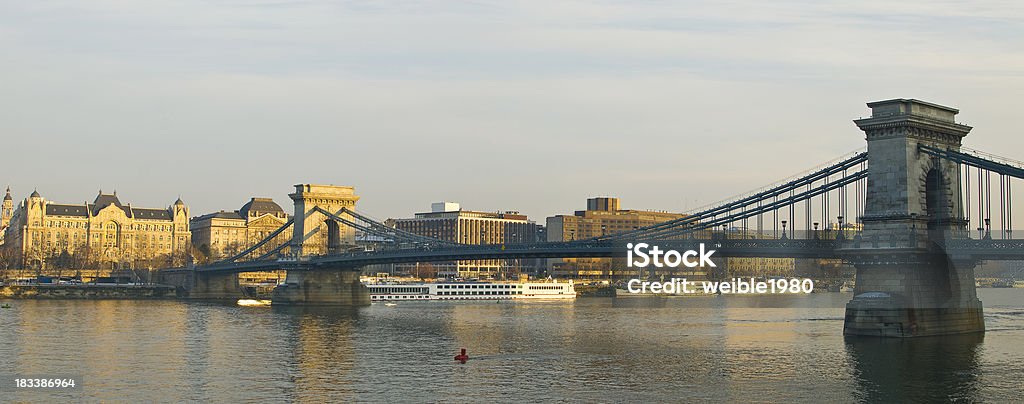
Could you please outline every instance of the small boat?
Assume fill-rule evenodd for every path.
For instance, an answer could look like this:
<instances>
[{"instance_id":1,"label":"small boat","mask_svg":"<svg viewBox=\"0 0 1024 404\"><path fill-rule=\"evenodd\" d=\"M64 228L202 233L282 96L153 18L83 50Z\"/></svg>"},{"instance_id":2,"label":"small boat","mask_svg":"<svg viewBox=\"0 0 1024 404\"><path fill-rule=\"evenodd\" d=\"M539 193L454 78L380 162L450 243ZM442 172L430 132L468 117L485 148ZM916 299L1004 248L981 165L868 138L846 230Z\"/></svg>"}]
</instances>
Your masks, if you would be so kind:
<instances>
[{"instance_id":1,"label":"small boat","mask_svg":"<svg viewBox=\"0 0 1024 404\"><path fill-rule=\"evenodd\" d=\"M11 306L12 305L4 303L6 304L0 305L0 308L7 309L11 308Z\"/></svg>"},{"instance_id":2,"label":"small boat","mask_svg":"<svg viewBox=\"0 0 1024 404\"><path fill-rule=\"evenodd\" d=\"M244 299L239 299L237 302L237 305L242 306L270 306L272 302L269 300Z\"/></svg>"},{"instance_id":3,"label":"small boat","mask_svg":"<svg viewBox=\"0 0 1024 404\"><path fill-rule=\"evenodd\" d=\"M394 306L398 305L396 303L392 303L388 302L389 303L385 303L384 305L390 307L390 306Z\"/></svg>"}]
</instances>

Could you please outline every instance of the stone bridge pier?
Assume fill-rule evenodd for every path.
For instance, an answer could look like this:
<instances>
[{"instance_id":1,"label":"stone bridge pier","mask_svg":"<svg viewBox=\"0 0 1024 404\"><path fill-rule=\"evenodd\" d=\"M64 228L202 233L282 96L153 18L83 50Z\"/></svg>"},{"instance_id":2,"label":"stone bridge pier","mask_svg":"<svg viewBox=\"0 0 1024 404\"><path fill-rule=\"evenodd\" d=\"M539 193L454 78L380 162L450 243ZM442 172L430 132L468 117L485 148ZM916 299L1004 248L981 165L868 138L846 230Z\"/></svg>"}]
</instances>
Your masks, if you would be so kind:
<instances>
[{"instance_id":1,"label":"stone bridge pier","mask_svg":"<svg viewBox=\"0 0 1024 404\"><path fill-rule=\"evenodd\" d=\"M186 271L162 271L159 276L159 283L174 286L179 296L192 299L211 300L236 300L246 297L242 289L239 285L238 275L234 273L205 273L192 270Z\"/></svg>"},{"instance_id":2,"label":"stone bridge pier","mask_svg":"<svg viewBox=\"0 0 1024 404\"><path fill-rule=\"evenodd\" d=\"M959 151L962 139L972 128L955 122L956 109L911 99L897 99L870 103L871 117L854 121L866 134L869 161L865 210L861 221L864 226L861 243L845 246L839 252L857 267L855 297L847 304L843 334L897 337L907 337L984 332L982 303L977 298L974 281L974 262L946 254L942 247L942 240L967 237L967 222L962 204L959 164L918 152L918 145L922 144L941 149Z\"/></svg>"},{"instance_id":3,"label":"stone bridge pier","mask_svg":"<svg viewBox=\"0 0 1024 404\"><path fill-rule=\"evenodd\" d=\"M360 268L319 268L315 269L289 269L287 278L285 283L274 288L272 300L273 305L286 304L353 306L365 306L370 304L370 297L368 288L360 282Z\"/></svg>"}]
</instances>

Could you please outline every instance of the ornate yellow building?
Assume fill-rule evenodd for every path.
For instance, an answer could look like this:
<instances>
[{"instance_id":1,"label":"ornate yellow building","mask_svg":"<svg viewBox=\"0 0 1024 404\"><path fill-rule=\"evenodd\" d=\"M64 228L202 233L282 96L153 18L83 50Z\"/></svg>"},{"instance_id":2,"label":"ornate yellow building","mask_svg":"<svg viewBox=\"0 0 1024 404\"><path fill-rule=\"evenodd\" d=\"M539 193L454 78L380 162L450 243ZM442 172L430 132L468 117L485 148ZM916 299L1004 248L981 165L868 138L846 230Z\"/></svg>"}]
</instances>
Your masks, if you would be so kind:
<instances>
[{"instance_id":1,"label":"ornate yellow building","mask_svg":"<svg viewBox=\"0 0 1024 404\"><path fill-rule=\"evenodd\" d=\"M227 258L249 248L268 236L287 222L290 216L275 202L270 198L261 198L253 197L239 209L234 211L221 211L196 217L191 220L193 246L200 260L209 262ZM239 280L244 284L256 284L284 279L285 271L240 273ZM255 254L263 254L284 243L290 242L293 232L289 228L257 250Z\"/></svg>"},{"instance_id":2,"label":"ornate yellow building","mask_svg":"<svg viewBox=\"0 0 1024 404\"><path fill-rule=\"evenodd\" d=\"M167 208L138 208L121 203L116 194L99 193L92 203L72 204L59 204L46 200L36 190L8 215L8 205L14 207L8 190L0 212L8 225L4 237L4 247L18 254L18 261L25 268L45 268L57 266L69 268L99 267L116 269L139 268L148 269L182 265L186 262L191 244L188 216L190 211L180 198Z\"/></svg>"},{"instance_id":3,"label":"ornate yellow building","mask_svg":"<svg viewBox=\"0 0 1024 404\"><path fill-rule=\"evenodd\" d=\"M216 212L196 217L191 220L191 227L193 234L192 242L194 247L208 255L209 260L215 260L231 256L245 250L269 235L287 222L289 216L279 205L269 198L259 198L253 197L238 210ZM267 251L291 239L293 231L284 231L264 246Z\"/></svg>"}]
</instances>

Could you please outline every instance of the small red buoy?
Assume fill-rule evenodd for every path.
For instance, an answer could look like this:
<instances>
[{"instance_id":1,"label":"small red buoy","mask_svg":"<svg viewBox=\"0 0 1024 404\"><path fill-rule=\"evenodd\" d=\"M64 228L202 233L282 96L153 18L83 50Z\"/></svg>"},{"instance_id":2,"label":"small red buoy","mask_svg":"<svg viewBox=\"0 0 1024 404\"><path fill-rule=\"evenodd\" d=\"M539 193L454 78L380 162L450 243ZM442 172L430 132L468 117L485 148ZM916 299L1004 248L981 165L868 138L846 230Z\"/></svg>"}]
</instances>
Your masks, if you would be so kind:
<instances>
[{"instance_id":1,"label":"small red buoy","mask_svg":"<svg viewBox=\"0 0 1024 404\"><path fill-rule=\"evenodd\" d=\"M455 356L454 358L455 360L460 362L461 363L465 363L469 358L466 352L466 348L462 348L460 354Z\"/></svg>"}]
</instances>

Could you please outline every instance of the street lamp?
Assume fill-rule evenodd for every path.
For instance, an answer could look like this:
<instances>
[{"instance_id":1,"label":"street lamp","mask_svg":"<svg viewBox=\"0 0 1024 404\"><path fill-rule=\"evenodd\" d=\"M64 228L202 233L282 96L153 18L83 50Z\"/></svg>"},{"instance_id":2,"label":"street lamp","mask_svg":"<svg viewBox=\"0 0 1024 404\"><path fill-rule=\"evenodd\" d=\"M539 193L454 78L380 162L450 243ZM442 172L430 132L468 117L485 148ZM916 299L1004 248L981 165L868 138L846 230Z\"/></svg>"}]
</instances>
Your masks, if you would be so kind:
<instances>
[{"instance_id":1,"label":"street lamp","mask_svg":"<svg viewBox=\"0 0 1024 404\"><path fill-rule=\"evenodd\" d=\"M813 225L813 231L814 229L813 235L814 239L817 239L818 237L818 230L819 222L814 222Z\"/></svg>"},{"instance_id":2,"label":"street lamp","mask_svg":"<svg viewBox=\"0 0 1024 404\"><path fill-rule=\"evenodd\" d=\"M787 238L787 234L786 230L787 222L786 220L782 220L781 222L782 228L782 239L786 239Z\"/></svg>"},{"instance_id":3,"label":"street lamp","mask_svg":"<svg viewBox=\"0 0 1024 404\"><path fill-rule=\"evenodd\" d=\"M845 235L844 236L844 231L843 224L844 216L840 215L837 218L838 226L838 230L837 239L843 239Z\"/></svg>"}]
</instances>

